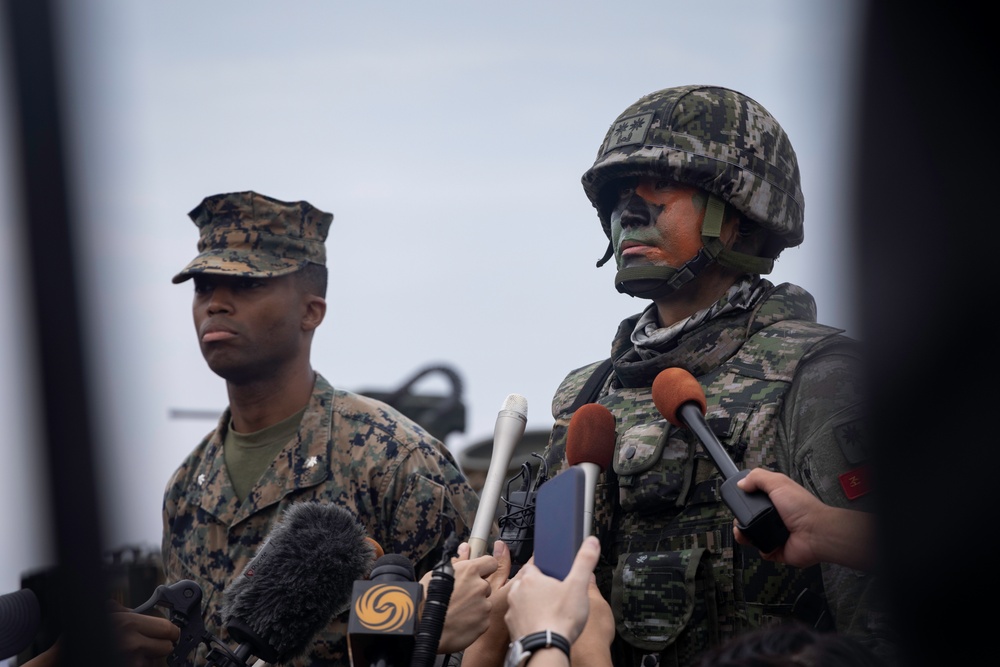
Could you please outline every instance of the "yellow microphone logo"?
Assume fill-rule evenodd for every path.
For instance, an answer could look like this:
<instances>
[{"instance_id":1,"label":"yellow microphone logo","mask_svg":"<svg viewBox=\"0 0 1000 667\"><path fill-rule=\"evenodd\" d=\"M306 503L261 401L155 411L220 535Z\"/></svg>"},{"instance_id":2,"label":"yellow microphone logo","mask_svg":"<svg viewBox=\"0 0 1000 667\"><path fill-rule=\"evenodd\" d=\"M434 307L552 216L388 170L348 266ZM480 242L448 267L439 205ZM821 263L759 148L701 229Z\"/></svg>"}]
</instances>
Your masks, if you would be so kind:
<instances>
[{"instance_id":1,"label":"yellow microphone logo","mask_svg":"<svg viewBox=\"0 0 1000 667\"><path fill-rule=\"evenodd\" d=\"M406 589L399 586L388 584L379 584L371 587L356 599L354 609L357 620L366 628L380 632L394 632L398 631L414 616L415 610L413 599Z\"/></svg>"}]
</instances>

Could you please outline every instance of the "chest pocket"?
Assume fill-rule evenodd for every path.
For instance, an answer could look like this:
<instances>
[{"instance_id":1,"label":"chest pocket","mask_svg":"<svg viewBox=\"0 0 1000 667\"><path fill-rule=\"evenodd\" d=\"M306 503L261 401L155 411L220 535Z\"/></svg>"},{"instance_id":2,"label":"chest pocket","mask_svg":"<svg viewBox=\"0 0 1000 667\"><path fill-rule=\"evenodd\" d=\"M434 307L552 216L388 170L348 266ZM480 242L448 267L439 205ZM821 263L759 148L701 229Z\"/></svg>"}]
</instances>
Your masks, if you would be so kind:
<instances>
[{"instance_id":1,"label":"chest pocket","mask_svg":"<svg viewBox=\"0 0 1000 667\"><path fill-rule=\"evenodd\" d=\"M686 429L680 429L667 422L653 405L650 388L618 390L600 400L615 416L620 431L611 465L618 478L621 509L641 514L661 512L670 507L680 508L687 502L692 486L718 473L714 463L694 436ZM743 460L746 449L747 425L758 406L727 401L725 406L709 406L706 422L738 467ZM702 465L695 466L695 460L705 460Z\"/></svg>"},{"instance_id":2,"label":"chest pocket","mask_svg":"<svg viewBox=\"0 0 1000 667\"><path fill-rule=\"evenodd\" d=\"M661 416L652 401L651 388L618 389L599 401L615 415L619 435L611 465L618 479L621 508L627 512L646 513L682 505L692 481L692 445L681 437L681 433Z\"/></svg>"}]
</instances>

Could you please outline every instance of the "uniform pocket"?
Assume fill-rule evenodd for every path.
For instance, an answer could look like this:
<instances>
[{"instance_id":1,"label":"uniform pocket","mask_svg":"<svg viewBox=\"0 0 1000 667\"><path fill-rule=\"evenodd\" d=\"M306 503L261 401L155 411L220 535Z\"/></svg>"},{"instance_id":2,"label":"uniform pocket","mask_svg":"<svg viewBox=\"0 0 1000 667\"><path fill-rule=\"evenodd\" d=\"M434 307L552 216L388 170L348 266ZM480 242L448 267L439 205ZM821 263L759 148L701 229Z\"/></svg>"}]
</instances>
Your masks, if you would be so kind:
<instances>
[{"instance_id":1,"label":"uniform pocket","mask_svg":"<svg viewBox=\"0 0 1000 667\"><path fill-rule=\"evenodd\" d=\"M644 514L663 511L663 507L680 506L690 487L692 476L692 459L693 449L690 443L677 436L680 432L664 420L638 425L628 429L620 437L612 467L618 476L621 506L624 511Z\"/></svg>"},{"instance_id":2,"label":"uniform pocket","mask_svg":"<svg viewBox=\"0 0 1000 667\"><path fill-rule=\"evenodd\" d=\"M718 627L714 586L711 577L711 569L705 557L706 550L701 547L676 551L628 553L621 556L614 571L612 585L612 607L619 635L633 646L648 651L659 651L674 643L685 629L704 634L706 641L713 642L718 635Z\"/></svg>"},{"instance_id":3,"label":"uniform pocket","mask_svg":"<svg viewBox=\"0 0 1000 667\"><path fill-rule=\"evenodd\" d=\"M425 559L445 538L443 520L444 515L445 491L443 486L421 475L411 474L394 512L388 534L391 538L388 545L382 545L386 553L397 553L405 555L416 565ZM421 576L423 572L417 571L417 577Z\"/></svg>"}]
</instances>

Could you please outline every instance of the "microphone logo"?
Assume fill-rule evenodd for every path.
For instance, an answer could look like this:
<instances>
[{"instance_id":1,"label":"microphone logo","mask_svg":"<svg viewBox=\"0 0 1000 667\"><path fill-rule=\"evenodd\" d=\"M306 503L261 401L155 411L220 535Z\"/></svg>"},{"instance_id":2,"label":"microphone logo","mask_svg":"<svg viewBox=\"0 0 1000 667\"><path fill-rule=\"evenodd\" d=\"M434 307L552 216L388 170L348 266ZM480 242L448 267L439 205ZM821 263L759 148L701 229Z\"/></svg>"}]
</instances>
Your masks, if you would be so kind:
<instances>
[{"instance_id":1,"label":"microphone logo","mask_svg":"<svg viewBox=\"0 0 1000 667\"><path fill-rule=\"evenodd\" d=\"M410 592L401 586L389 584L379 584L371 587L358 597L354 606L355 617L362 626L373 631L390 633L399 632L404 629L415 614L415 606Z\"/></svg>"}]
</instances>

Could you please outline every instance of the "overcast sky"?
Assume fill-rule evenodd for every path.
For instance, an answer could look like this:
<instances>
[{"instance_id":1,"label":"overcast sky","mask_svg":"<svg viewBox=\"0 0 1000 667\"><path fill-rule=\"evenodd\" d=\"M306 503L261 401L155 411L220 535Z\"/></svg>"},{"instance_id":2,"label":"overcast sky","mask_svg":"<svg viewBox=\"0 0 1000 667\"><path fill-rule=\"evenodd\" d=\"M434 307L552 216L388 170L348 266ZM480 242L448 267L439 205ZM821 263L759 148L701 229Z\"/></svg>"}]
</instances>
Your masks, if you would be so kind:
<instances>
[{"instance_id":1,"label":"overcast sky","mask_svg":"<svg viewBox=\"0 0 1000 667\"><path fill-rule=\"evenodd\" d=\"M510 392L527 398L530 431L550 428L550 398L566 372L606 356L618 322L647 303L615 292L612 266L594 268L608 243L579 182L611 123L631 102L656 89L692 83L728 86L755 98L780 120L798 155L806 204L805 243L781 256L771 279L803 285L817 297L820 320L863 338L853 312L847 189L855 62L859 42L858 3L819 0L552 2L242 2L94 0L63 5L74 192L79 214L80 289L86 314L96 438L101 444L107 546L159 547L162 492L168 476L215 422L170 417L175 409L221 411L226 405L225 383L207 369L199 353L191 317L192 286L169 281L196 253L197 230L186 213L211 194L251 189L284 200L304 199L336 216L328 240L329 308L313 344L313 366L338 388L391 390L430 363L451 365L463 379L468 428L446 442L453 451L491 437L497 412ZM32 423L31 332L24 327L21 250L8 164L0 162L0 365L0 417L2 423L0 594L19 588L22 572L51 563L45 520L45 485L34 478L40 444ZM10 155L8 71L0 71L0 154ZM440 381L417 386L428 393L450 390Z\"/></svg>"}]
</instances>

